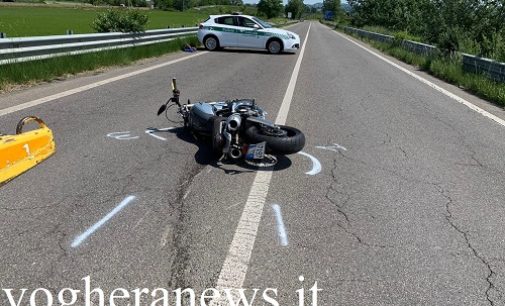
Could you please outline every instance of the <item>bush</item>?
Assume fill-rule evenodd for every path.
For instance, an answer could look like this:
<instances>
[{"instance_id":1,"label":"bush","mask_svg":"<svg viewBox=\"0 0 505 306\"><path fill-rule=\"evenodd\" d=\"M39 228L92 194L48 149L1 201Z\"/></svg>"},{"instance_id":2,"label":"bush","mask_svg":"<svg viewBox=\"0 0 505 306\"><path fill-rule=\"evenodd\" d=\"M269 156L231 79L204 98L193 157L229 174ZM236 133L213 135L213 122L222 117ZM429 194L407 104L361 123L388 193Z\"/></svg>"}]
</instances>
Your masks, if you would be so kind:
<instances>
[{"instance_id":1,"label":"bush","mask_svg":"<svg viewBox=\"0 0 505 306\"><path fill-rule=\"evenodd\" d=\"M455 52L459 50L459 40L455 30L451 29L448 29L442 33L439 38L438 41L437 45L440 50L447 56L451 56L455 54Z\"/></svg>"},{"instance_id":2,"label":"bush","mask_svg":"<svg viewBox=\"0 0 505 306\"><path fill-rule=\"evenodd\" d=\"M98 14L96 18L92 24L92 27L98 32L143 32L148 21L148 16L143 14L136 10L128 10L124 11L116 10L109 9L103 13Z\"/></svg>"}]
</instances>

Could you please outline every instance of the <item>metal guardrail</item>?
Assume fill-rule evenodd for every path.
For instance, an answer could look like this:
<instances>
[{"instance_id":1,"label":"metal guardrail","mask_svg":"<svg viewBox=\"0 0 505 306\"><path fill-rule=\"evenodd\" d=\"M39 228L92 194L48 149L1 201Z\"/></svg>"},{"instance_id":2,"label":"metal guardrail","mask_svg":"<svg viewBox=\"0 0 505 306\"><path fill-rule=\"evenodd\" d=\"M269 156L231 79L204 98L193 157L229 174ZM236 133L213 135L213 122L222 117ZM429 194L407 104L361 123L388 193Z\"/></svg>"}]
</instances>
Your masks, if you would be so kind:
<instances>
[{"instance_id":1,"label":"metal guardrail","mask_svg":"<svg viewBox=\"0 0 505 306\"><path fill-rule=\"evenodd\" d=\"M394 39L394 37L390 35L386 35L368 31L350 27L344 27L345 31L359 35L359 36L385 43L393 43Z\"/></svg>"},{"instance_id":2,"label":"metal guardrail","mask_svg":"<svg viewBox=\"0 0 505 306\"><path fill-rule=\"evenodd\" d=\"M489 78L499 82L505 82L505 63L501 63L490 59L485 58L481 58L473 55L467 54L462 54L463 58L463 69L466 71L476 73L480 73L485 75Z\"/></svg>"},{"instance_id":3,"label":"metal guardrail","mask_svg":"<svg viewBox=\"0 0 505 306\"><path fill-rule=\"evenodd\" d=\"M432 55L437 53L438 51L437 47L432 45L416 42L408 40L403 40L401 43L402 47L410 51L418 54L427 55Z\"/></svg>"},{"instance_id":4,"label":"metal guardrail","mask_svg":"<svg viewBox=\"0 0 505 306\"><path fill-rule=\"evenodd\" d=\"M169 41L178 37L196 34L198 29L197 27L188 27L186 28L180 28L153 30L136 33L123 33L119 32L69 35L40 36L36 37L4 38L0 39L0 65L50 58L68 55L73 55L115 49L137 46L159 43Z\"/></svg>"},{"instance_id":5,"label":"metal guardrail","mask_svg":"<svg viewBox=\"0 0 505 306\"><path fill-rule=\"evenodd\" d=\"M505 83L505 63L498 62L491 59L478 57L478 56L462 53L463 65L464 71L483 74L495 81ZM435 54L439 49L435 46L408 40L404 40L400 43L404 48L415 53L426 55ZM386 35L382 34L349 27L343 27L344 31L358 35L369 39L387 43L394 43L394 37L390 35Z\"/></svg>"}]
</instances>

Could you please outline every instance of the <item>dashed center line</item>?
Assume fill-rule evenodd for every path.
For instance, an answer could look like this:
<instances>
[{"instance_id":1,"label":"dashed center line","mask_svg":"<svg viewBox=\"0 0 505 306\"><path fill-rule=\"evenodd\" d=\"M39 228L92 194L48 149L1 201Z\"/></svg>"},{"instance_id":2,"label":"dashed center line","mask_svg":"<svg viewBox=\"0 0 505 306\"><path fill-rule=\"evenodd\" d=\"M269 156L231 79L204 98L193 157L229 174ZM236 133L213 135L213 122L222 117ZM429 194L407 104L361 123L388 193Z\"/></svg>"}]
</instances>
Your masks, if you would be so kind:
<instances>
[{"instance_id":1,"label":"dashed center line","mask_svg":"<svg viewBox=\"0 0 505 306\"><path fill-rule=\"evenodd\" d=\"M259 171L256 175L243 211L234 234L228 253L222 268L215 288L221 292L225 289L236 289L242 288L247 272L264 206L268 192L272 175L272 171ZM293 95L305 50L307 44L311 26L310 24L292 74L275 123L278 124L285 124L290 107ZM229 305L229 301L223 294L220 297L211 301L210 306L220 306ZM237 294L236 290L233 290L233 294Z\"/></svg>"}]
</instances>

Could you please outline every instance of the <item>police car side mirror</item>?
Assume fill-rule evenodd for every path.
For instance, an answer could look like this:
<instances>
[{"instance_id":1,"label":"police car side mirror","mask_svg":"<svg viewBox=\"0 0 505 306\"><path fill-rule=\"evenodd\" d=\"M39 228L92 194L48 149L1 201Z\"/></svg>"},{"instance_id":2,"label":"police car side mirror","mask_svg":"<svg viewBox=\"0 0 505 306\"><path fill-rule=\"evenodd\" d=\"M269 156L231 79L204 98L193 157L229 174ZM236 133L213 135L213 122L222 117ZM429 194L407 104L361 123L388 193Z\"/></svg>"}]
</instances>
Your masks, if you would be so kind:
<instances>
[{"instance_id":1,"label":"police car side mirror","mask_svg":"<svg viewBox=\"0 0 505 306\"><path fill-rule=\"evenodd\" d=\"M257 30L258 29L260 29L260 26L257 24L255 24L254 23L253 28Z\"/></svg>"}]
</instances>

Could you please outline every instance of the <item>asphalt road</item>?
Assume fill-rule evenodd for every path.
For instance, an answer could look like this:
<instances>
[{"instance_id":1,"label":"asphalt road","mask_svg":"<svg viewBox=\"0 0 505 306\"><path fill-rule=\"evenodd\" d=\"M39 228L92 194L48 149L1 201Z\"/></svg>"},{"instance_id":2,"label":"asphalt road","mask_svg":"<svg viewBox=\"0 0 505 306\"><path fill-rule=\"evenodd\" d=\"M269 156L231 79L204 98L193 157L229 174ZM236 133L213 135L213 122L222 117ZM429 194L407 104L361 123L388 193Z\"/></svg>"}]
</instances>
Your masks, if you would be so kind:
<instances>
[{"instance_id":1,"label":"asphalt road","mask_svg":"<svg viewBox=\"0 0 505 306\"><path fill-rule=\"evenodd\" d=\"M308 139L304 152L315 157L321 164L321 173L314 175L305 174L313 167L310 158L299 154L289 156L274 170L259 225L252 252L243 288L260 290L253 305L269 305L260 296L265 288L277 288L279 305L300 305L297 290L304 287L307 305L311 305L311 288L317 280L319 305L505 305L504 174L505 128L375 57L318 23L312 23L286 123L302 130ZM176 76L183 97L198 101L252 96L275 120L299 54L272 56L262 52L215 51L0 117L0 131L11 132L20 117L34 113L44 119L53 130L58 149L56 155L0 188L0 288L46 288L56 293L64 287L83 288L82 277L91 276L92 285L109 292L116 288L193 288L197 293L216 286L256 174L255 170L232 165L220 165L210 159L208 147L178 129L149 135L146 129L178 126L154 114L169 94L168 82ZM187 55L175 54L140 65L41 86L0 97L0 109L99 80ZM75 240L121 203L128 205L79 243ZM290 28L304 38L311 23L305 21ZM281 215L287 239L279 239ZM501 111L486 104L486 108L501 116ZM0 293L0 304L9 305L5 296Z\"/></svg>"}]
</instances>

